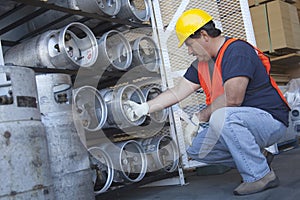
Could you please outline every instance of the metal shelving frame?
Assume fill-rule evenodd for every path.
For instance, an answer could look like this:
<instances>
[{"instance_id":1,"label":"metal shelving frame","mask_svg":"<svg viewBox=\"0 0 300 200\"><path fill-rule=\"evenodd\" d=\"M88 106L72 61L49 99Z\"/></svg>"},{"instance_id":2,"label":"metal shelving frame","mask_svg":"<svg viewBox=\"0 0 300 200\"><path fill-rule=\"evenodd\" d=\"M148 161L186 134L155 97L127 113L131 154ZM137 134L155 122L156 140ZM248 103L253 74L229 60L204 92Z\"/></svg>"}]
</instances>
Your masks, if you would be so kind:
<instances>
[{"instance_id":1,"label":"metal shelving frame","mask_svg":"<svg viewBox=\"0 0 300 200\"><path fill-rule=\"evenodd\" d=\"M151 7L151 23L153 31L153 37L159 45L161 56L161 64L160 73L162 81L163 90L174 86L178 78L182 76L188 66L189 62L191 63L190 57L188 57L189 60L183 63L183 68L177 68L174 65L174 57L181 55L187 56L187 51L184 46L180 49L177 48L177 42L174 36L174 32L175 24L179 16L187 9L193 7L202 8L210 12L211 11L217 25L222 29L224 33L234 37L238 37L246 40L253 45L256 45L248 3L248 0L238 0L234 1L224 0L217 0L213 1L209 0L200 1L192 0L171 1L155 0L148 0ZM180 118L181 108L185 107L181 104L177 104L170 108L170 114L169 118L171 130L171 135L175 140L177 142L180 153L180 163L178 167L178 180L170 179L169 184L185 184L184 174L184 170L205 165L205 163L200 163L195 161L189 160L186 151L186 146L184 142L183 129L185 125ZM97 15L68 9L45 3L41 1L29 0L16 0L15 1L29 5L62 11L72 15L79 14L90 18L94 18L114 23L119 23L131 26L135 26L137 25L130 22L126 22L111 18L108 19ZM4 65L3 55L1 41L0 39L0 65ZM7 31L17 24L5 28L6 32ZM204 101L203 96L197 101L201 103ZM241 29L241 32L236 33L234 32ZM168 7L171 3L174 7ZM139 26L149 26L140 24ZM183 62L179 62L179 66ZM196 111L192 109L190 112ZM190 100L193 100L193 96Z\"/></svg>"}]
</instances>

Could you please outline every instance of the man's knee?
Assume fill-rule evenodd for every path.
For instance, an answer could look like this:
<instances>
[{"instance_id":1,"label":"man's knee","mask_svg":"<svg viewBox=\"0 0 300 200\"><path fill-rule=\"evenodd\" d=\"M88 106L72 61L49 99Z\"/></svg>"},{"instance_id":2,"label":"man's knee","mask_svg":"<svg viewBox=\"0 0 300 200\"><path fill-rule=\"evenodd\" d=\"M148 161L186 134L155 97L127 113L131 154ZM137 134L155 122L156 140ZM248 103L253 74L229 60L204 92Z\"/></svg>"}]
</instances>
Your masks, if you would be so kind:
<instances>
[{"instance_id":1,"label":"man's knee","mask_svg":"<svg viewBox=\"0 0 300 200\"><path fill-rule=\"evenodd\" d=\"M210 118L209 123L210 128L214 130L214 131L218 131L222 130L223 127L225 122L226 114L226 108L220 108L213 112Z\"/></svg>"}]
</instances>

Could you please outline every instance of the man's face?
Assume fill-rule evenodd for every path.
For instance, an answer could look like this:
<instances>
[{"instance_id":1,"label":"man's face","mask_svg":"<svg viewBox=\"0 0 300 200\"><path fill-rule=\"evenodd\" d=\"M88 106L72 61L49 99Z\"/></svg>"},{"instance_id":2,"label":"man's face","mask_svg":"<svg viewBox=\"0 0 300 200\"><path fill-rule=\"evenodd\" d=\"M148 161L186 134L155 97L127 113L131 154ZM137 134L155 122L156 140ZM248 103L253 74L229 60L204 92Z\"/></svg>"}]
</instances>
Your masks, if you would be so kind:
<instances>
[{"instance_id":1,"label":"man's face","mask_svg":"<svg viewBox=\"0 0 300 200\"><path fill-rule=\"evenodd\" d=\"M207 52L204 48L205 43L202 41L201 37L199 38L187 38L185 42L185 44L188 48L188 54L197 57L198 61L206 61L210 60L210 57Z\"/></svg>"}]
</instances>

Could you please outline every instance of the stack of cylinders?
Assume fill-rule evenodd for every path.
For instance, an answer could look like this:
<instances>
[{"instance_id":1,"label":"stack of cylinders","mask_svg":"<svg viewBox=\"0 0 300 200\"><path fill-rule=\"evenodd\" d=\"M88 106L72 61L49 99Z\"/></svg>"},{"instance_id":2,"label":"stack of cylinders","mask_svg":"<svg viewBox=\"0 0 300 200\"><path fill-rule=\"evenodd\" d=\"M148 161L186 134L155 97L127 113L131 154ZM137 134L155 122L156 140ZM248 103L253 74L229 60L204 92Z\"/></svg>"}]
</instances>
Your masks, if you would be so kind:
<instances>
[{"instance_id":1,"label":"stack of cylinders","mask_svg":"<svg viewBox=\"0 0 300 200\"><path fill-rule=\"evenodd\" d=\"M88 68L94 65L98 56L98 50L97 41L92 31L86 25L76 22L74 22L58 30L51 30L12 47L6 52L4 57L5 63L35 67L42 67L64 69L78 69L81 67ZM83 38L80 34L84 34Z\"/></svg>"},{"instance_id":2,"label":"stack of cylinders","mask_svg":"<svg viewBox=\"0 0 300 200\"><path fill-rule=\"evenodd\" d=\"M101 94L105 101L107 106L108 112L107 120L103 127L104 128L120 128L120 129L137 126L141 125L145 120L146 117L144 116L134 121L131 121L127 116L125 112L126 106L125 102L129 100L139 103L144 103L145 101L145 97L140 89L140 88L135 85L131 84L127 84L129 85L122 86L114 89L108 89L110 88L100 90L100 94Z\"/></svg>"},{"instance_id":3,"label":"stack of cylinders","mask_svg":"<svg viewBox=\"0 0 300 200\"><path fill-rule=\"evenodd\" d=\"M27 68L14 66L0 66L0 135L1 133L0 142L0 176L2 181L0 185L0 199L47 199L51 200L54 199L53 188L49 163L49 157L45 130L41 121L41 116L37 101L38 100L35 79L33 70Z\"/></svg>"},{"instance_id":4,"label":"stack of cylinders","mask_svg":"<svg viewBox=\"0 0 300 200\"><path fill-rule=\"evenodd\" d=\"M42 121L45 127L47 135L51 167L55 198L58 199L82 199L89 200L95 198L93 188L88 152L84 141L81 141L74 124L72 112L72 96L71 79L69 75L63 74L42 74L36 76L40 109L42 114Z\"/></svg>"}]
</instances>

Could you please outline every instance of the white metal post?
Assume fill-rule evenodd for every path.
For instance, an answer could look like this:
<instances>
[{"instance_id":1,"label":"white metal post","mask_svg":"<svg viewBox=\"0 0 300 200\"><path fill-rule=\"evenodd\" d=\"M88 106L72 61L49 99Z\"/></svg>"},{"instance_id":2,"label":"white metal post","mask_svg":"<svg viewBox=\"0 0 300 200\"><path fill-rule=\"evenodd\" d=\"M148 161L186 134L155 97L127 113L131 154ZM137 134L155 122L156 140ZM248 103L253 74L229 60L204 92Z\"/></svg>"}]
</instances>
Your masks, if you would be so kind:
<instances>
[{"instance_id":1,"label":"white metal post","mask_svg":"<svg viewBox=\"0 0 300 200\"><path fill-rule=\"evenodd\" d=\"M0 39L0 66L4 66L4 61L2 48L1 37Z\"/></svg>"}]
</instances>

